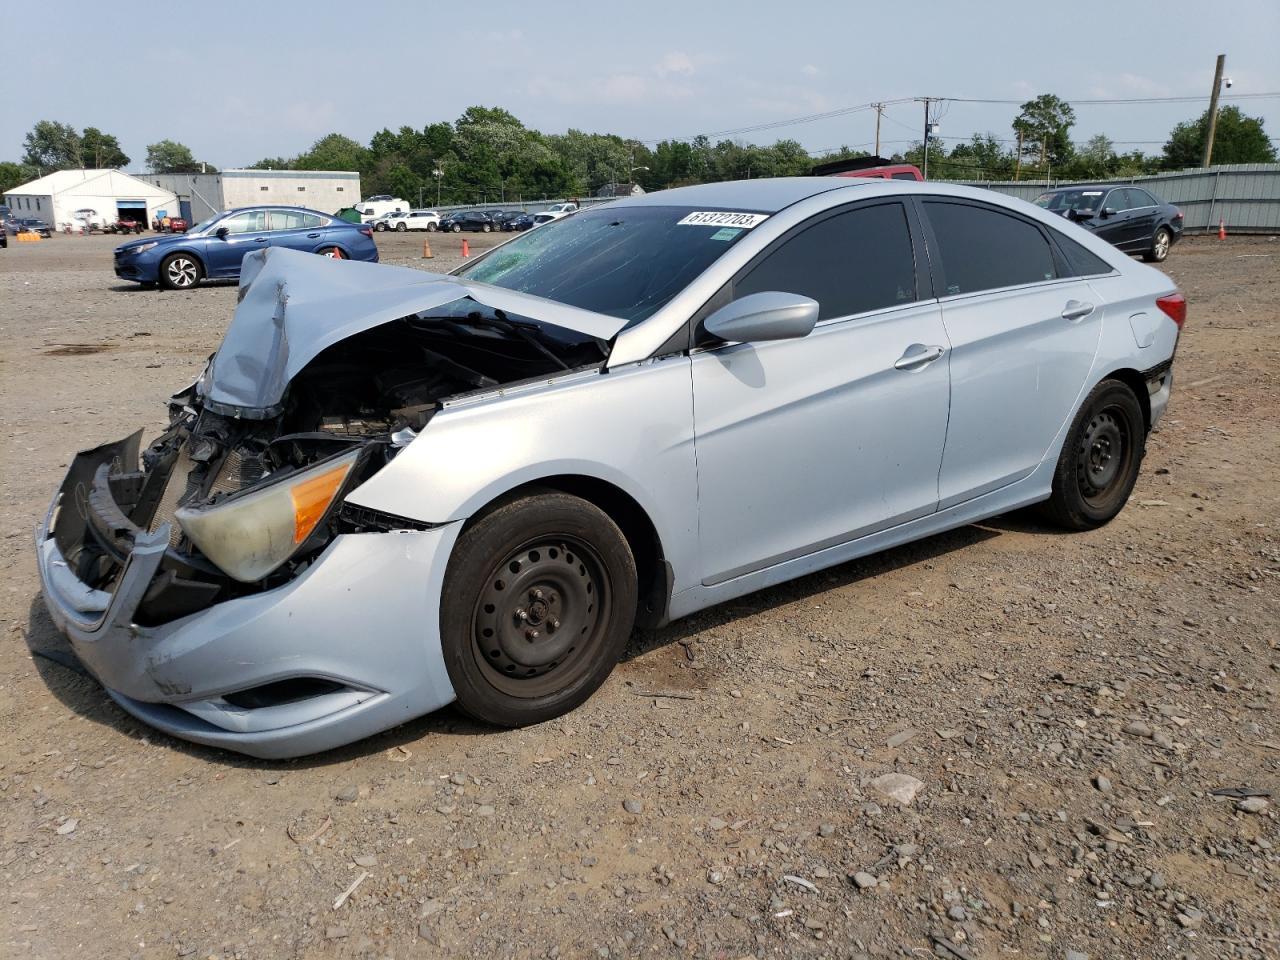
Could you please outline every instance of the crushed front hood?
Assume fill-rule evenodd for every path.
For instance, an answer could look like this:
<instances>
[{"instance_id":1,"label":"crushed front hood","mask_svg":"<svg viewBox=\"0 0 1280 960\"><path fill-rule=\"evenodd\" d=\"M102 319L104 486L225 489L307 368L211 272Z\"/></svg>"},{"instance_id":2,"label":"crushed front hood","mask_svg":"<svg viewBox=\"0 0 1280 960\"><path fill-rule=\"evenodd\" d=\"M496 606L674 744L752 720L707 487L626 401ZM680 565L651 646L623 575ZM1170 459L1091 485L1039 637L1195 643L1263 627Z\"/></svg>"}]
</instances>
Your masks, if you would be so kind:
<instances>
[{"instance_id":1,"label":"crushed front hood","mask_svg":"<svg viewBox=\"0 0 1280 960\"><path fill-rule=\"evenodd\" d=\"M260 419L276 415L288 383L324 349L365 330L466 298L507 313L542 321L604 341L612 339L627 321L454 276L358 261L342 261L281 248L270 248L246 254L241 267L239 302L222 343L199 387L206 405L225 414Z\"/></svg>"}]
</instances>

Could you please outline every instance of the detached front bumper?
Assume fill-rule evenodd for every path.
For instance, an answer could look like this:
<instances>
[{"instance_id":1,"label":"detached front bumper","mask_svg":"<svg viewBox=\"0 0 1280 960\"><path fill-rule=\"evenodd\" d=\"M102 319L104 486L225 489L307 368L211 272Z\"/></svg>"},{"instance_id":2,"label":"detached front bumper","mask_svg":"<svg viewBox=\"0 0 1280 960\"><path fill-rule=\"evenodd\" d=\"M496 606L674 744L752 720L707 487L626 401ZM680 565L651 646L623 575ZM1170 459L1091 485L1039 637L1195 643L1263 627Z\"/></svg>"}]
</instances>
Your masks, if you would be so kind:
<instances>
[{"instance_id":1,"label":"detached front bumper","mask_svg":"<svg viewBox=\"0 0 1280 960\"><path fill-rule=\"evenodd\" d=\"M263 758L297 757L346 744L435 710L455 699L440 650L438 604L446 563L461 523L423 530L339 535L299 577L276 589L215 603L204 610L158 626L139 626L134 615L161 568L169 542L169 526L137 533L112 591L98 590L79 580L63 549L89 522L85 480L102 464L137 456L137 437L78 454L36 533L37 560L46 607L85 665L125 711L174 736Z\"/></svg>"}]
</instances>

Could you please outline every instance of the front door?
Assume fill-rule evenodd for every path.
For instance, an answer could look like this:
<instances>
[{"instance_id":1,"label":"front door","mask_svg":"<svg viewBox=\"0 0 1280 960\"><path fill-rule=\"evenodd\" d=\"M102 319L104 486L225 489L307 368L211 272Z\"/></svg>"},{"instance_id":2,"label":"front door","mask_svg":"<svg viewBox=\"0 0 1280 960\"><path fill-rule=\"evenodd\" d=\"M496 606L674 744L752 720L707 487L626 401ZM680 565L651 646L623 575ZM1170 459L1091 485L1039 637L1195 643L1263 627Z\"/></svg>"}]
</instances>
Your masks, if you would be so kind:
<instances>
[{"instance_id":1,"label":"front door","mask_svg":"<svg viewBox=\"0 0 1280 960\"><path fill-rule=\"evenodd\" d=\"M692 360L702 582L715 584L934 512L948 410L947 341L938 306L925 284L919 285L915 262L924 252L914 240L904 205L895 201L860 205L820 215L778 241L731 283L728 299L773 290L803 294L820 302L819 325L803 339L756 343L714 343L701 336Z\"/></svg>"},{"instance_id":2,"label":"front door","mask_svg":"<svg viewBox=\"0 0 1280 960\"><path fill-rule=\"evenodd\" d=\"M1064 423L1074 411L1091 369L1100 338L1103 306L1086 280L1060 276L1048 238L1040 225L1003 210L970 201L927 199L921 204L932 232L935 275L940 280L942 316L950 342L951 404L948 430L939 481L940 510L1027 477L1041 461Z\"/></svg>"},{"instance_id":3,"label":"front door","mask_svg":"<svg viewBox=\"0 0 1280 960\"><path fill-rule=\"evenodd\" d=\"M262 249L269 245L269 237L266 210L252 210L236 214L219 222L214 230L226 229L226 235L220 238L215 235L210 237L207 244L208 273L210 277L238 276L242 259L248 253L256 249Z\"/></svg>"}]
</instances>

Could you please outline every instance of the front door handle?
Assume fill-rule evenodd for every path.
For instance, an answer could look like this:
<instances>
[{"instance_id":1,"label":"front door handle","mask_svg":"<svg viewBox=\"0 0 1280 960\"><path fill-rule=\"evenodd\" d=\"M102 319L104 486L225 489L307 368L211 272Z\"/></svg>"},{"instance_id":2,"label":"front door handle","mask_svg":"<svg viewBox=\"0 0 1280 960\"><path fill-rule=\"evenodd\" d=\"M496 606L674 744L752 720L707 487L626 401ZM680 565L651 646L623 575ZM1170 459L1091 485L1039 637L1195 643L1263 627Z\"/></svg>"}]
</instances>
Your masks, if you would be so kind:
<instances>
[{"instance_id":1,"label":"front door handle","mask_svg":"<svg viewBox=\"0 0 1280 960\"><path fill-rule=\"evenodd\" d=\"M258 237L254 239L254 243L264 243L268 242L268 238L264 237Z\"/></svg>"},{"instance_id":2,"label":"front door handle","mask_svg":"<svg viewBox=\"0 0 1280 960\"><path fill-rule=\"evenodd\" d=\"M910 345L904 353L894 364L895 368L901 370L910 370L919 369L944 355L945 349L941 346L935 345L927 346L919 343Z\"/></svg>"},{"instance_id":3,"label":"front door handle","mask_svg":"<svg viewBox=\"0 0 1280 960\"><path fill-rule=\"evenodd\" d=\"M1090 315L1094 310L1093 304L1072 299L1067 302L1061 314L1063 318L1069 321L1076 321L1084 318Z\"/></svg>"}]
</instances>

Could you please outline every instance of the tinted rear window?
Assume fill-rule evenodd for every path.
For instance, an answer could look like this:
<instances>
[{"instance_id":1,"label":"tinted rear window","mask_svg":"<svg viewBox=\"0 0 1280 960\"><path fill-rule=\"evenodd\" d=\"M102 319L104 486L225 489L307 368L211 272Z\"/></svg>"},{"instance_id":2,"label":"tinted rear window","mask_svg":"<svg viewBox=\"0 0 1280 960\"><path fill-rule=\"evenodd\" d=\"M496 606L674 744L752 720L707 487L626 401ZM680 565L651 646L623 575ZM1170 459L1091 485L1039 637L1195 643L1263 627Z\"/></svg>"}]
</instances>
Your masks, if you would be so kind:
<instances>
[{"instance_id":1,"label":"tinted rear window","mask_svg":"<svg viewBox=\"0 0 1280 960\"><path fill-rule=\"evenodd\" d=\"M1044 281L1056 277L1051 247L1036 225L988 207L940 201L925 201L924 206L936 236L945 284L944 295L953 295Z\"/></svg>"},{"instance_id":2,"label":"tinted rear window","mask_svg":"<svg viewBox=\"0 0 1280 960\"><path fill-rule=\"evenodd\" d=\"M1056 241L1066 260L1070 276L1091 276L1111 273L1114 268L1109 264L1074 240L1057 231L1054 231Z\"/></svg>"},{"instance_id":3,"label":"tinted rear window","mask_svg":"<svg viewBox=\"0 0 1280 960\"><path fill-rule=\"evenodd\" d=\"M810 297L820 303L819 319L847 316L917 300L914 255L905 211L901 203L885 203L832 215L786 240L734 285L734 299L764 291L782 291Z\"/></svg>"}]
</instances>

